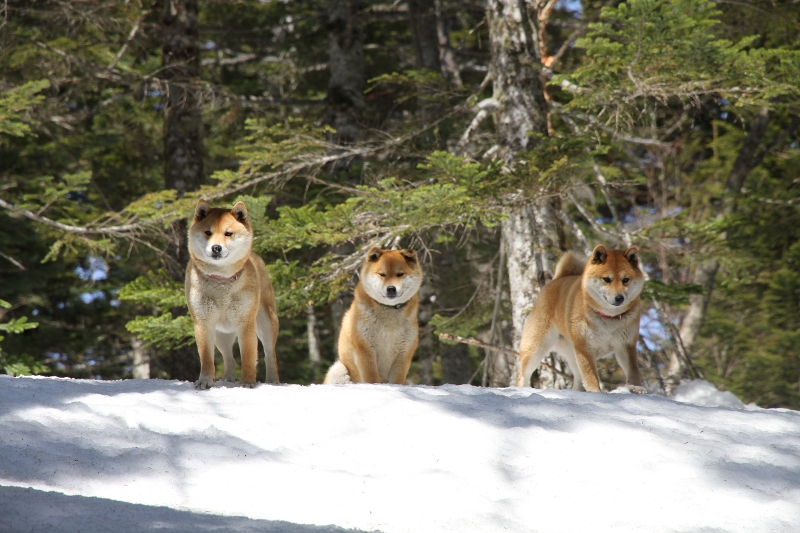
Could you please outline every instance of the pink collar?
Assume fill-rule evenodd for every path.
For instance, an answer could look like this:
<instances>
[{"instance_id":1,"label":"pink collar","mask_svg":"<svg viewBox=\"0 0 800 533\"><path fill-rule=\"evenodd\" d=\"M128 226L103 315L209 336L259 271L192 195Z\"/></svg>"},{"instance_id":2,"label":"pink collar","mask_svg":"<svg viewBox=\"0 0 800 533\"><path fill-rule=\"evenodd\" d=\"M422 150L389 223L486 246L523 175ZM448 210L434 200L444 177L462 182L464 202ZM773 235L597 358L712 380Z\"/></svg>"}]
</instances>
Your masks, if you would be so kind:
<instances>
[{"instance_id":1,"label":"pink collar","mask_svg":"<svg viewBox=\"0 0 800 533\"><path fill-rule=\"evenodd\" d=\"M244 269L244 266L243 268L232 276L230 277L224 277L219 275L213 274L206 274L209 278L217 280L226 281L235 281L242 273Z\"/></svg>"},{"instance_id":2,"label":"pink collar","mask_svg":"<svg viewBox=\"0 0 800 533\"><path fill-rule=\"evenodd\" d=\"M618 315L613 315L615 316L605 314L600 311L596 309L595 308L595 312L600 316L604 318L617 319L622 319L622 318L627 312L627 311Z\"/></svg>"}]
</instances>

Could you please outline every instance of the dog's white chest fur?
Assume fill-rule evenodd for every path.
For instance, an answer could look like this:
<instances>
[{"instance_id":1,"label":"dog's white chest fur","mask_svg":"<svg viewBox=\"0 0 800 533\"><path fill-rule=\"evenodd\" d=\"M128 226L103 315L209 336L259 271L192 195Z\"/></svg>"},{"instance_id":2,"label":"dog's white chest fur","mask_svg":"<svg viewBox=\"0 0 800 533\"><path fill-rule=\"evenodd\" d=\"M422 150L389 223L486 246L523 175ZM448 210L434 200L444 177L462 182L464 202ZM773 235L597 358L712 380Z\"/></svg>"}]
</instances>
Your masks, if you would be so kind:
<instances>
[{"instance_id":1,"label":"dog's white chest fur","mask_svg":"<svg viewBox=\"0 0 800 533\"><path fill-rule=\"evenodd\" d=\"M191 276L192 290L188 294L189 303L194 311L197 318L208 324L213 324L216 331L227 332L236 332L237 326L245 322L254 302L254 295L248 291L241 290L242 280L214 280L195 270Z\"/></svg>"},{"instance_id":2,"label":"dog's white chest fur","mask_svg":"<svg viewBox=\"0 0 800 533\"><path fill-rule=\"evenodd\" d=\"M379 374L382 382L390 382L394 368L413 345L417 331L416 324L411 322L402 309L394 309L390 307L373 308L367 305L360 305L361 319L357 324L358 332L365 342L373 349Z\"/></svg>"}]
</instances>

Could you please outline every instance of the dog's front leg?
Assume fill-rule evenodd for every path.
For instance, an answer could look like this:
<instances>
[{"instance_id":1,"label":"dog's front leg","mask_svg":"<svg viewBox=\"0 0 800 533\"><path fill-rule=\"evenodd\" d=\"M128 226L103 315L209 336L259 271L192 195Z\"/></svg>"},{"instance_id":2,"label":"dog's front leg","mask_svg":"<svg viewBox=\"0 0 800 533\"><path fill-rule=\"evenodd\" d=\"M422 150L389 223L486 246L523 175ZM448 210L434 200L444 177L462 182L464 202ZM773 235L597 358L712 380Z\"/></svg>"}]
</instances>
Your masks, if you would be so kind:
<instances>
[{"instance_id":1,"label":"dog's front leg","mask_svg":"<svg viewBox=\"0 0 800 533\"><path fill-rule=\"evenodd\" d=\"M576 360L580 371L585 390L589 392L601 392L600 384L596 364L595 358L584 342L581 340L575 340L574 344Z\"/></svg>"},{"instance_id":2,"label":"dog's front leg","mask_svg":"<svg viewBox=\"0 0 800 533\"><path fill-rule=\"evenodd\" d=\"M258 339L256 329L255 321L253 320L244 325L238 332L239 344L241 356L241 377L240 386L248 388L253 388L256 384L256 374L258 350Z\"/></svg>"},{"instance_id":3,"label":"dog's front leg","mask_svg":"<svg viewBox=\"0 0 800 533\"><path fill-rule=\"evenodd\" d=\"M368 345L361 338L357 337L354 339L355 359L359 374L360 382L367 383L382 383L378 369L376 356L370 350Z\"/></svg>"},{"instance_id":4,"label":"dog's front leg","mask_svg":"<svg viewBox=\"0 0 800 533\"><path fill-rule=\"evenodd\" d=\"M398 360L392 368L392 372L390 378L390 383L404 385L409 371L413 356L417 348L418 341L416 339L413 344L404 354L400 360Z\"/></svg>"},{"instance_id":5,"label":"dog's front leg","mask_svg":"<svg viewBox=\"0 0 800 533\"><path fill-rule=\"evenodd\" d=\"M646 393L646 389L643 386L643 382L638 363L638 354L636 344L633 344L625 347L627 362L626 377L630 392L637 394L642 394Z\"/></svg>"},{"instance_id":6,"label":"dog's front leg","mask_svg":"<svg viewBox=\"0 0 800 533\"><path fill-rule=\"evenodd\" d=\"M209 324L195 320L195 334L201 366L199 379L195 383L196 388L201 389L206 389L214 386L215 370L214 356L215 338L215 328L213 324Z\"/></svg>"}]
</instances>

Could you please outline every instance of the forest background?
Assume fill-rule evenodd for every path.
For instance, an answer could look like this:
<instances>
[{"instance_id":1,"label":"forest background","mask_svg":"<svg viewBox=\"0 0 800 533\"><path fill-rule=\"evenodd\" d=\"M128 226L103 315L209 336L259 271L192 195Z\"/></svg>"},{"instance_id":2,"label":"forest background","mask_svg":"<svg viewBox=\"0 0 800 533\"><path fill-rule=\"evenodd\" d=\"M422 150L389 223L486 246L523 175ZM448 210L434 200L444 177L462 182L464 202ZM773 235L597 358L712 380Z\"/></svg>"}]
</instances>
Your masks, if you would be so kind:
<instances>
[{"instance_id":1,"label":"forest background","mask_svg":"<svg viewBox=\"0 0 800 533\"><path fill-rule=\"evenodd\" d=\"M516 359L505 351L441 341L439 333L473 337L490 346L516 350L523 320L565 249L587 254L598 242L613 247L639 246L647 278L639 363L652 387L670 391L682 378L703 377L759 406L800 408L800 99L800 3L790 0L628 0L384 0L3 0L0 13L0 313L1 371L103 379L138 378L197 379L199 364L183 293L186 225L199 197L221 206L245 200L257 235L255 250L265 259L276 289L281 325L277 354L282 382L319 383L336 356L335 342L365 250L375 244L419 250L427 276L421 292L420 343L409 378L412 383L508 386ZM535 386L567 388L572 380L563 362L551 356L533 377ZM615 362L603 360L599 370L607 389L625 380Z\"/></svg>"}]
</instances>

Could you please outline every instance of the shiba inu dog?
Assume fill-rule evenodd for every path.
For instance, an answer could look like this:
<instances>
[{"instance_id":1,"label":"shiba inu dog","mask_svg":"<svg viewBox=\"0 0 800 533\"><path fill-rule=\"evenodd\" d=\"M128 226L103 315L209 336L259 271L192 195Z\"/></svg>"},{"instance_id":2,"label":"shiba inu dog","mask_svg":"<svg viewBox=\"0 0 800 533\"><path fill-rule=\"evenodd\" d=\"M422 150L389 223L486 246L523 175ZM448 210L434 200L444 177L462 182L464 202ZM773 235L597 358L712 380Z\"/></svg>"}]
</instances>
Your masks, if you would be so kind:
<instances>
[{"instance_id":1,"label":"shiba inu dog","mask_svg":"<svg viewBox=\"0 0 800 533\"><path fill-rule=\"evenodd\" d=\"M566 360L574 377L573 390L579 390L582 380L586 391L597 392L601 391L595 359L613 352L627 379L631 392L645 393L638 365L637 346L641 308L640 296L644 283L644 277L639 265L637 248L632 247L627 250L610 250L599 244L585 265L568 251L557 264L553 280L542 288L524 327L520 347L521 366L516 386L529 386L531 375L549 352L556 351Z\"/></svg>"},{"instance_id":2,"label":"shiba inu dog","mask_svg":"<svg viewBox=\"0 0 800 533\"><path fill-rule=\"evenodd\" d=\"M200 200L196 206L195 215L188 231L188 245L190 257L186 272L185 285L187 303L195 325L195 333L201 364L200 376L195 384L198 389L213 387L215 375L214 350L215 343L223 355L224 365L223 381L234 383L236 379L233 346L238 337L241 356L241 386L251 388L255 386L259 338L264 348L267 383L279 382L275 349L278 332L278 322L274 292L263 260L251 251L253 235L245 204L239 201L232 209L211 208L206 201Z\"/></svg>"},{"instance_id":3,"label":"shiba inu dog","mask_svg":"<svg viewBox=\"0 0 800 533\"><path fill-rule=\"evenodd\" d=\"M360 272L360 281L354 292L354 300L343 318L338 343L339 360L328 371L324 383L335 384L359 382L404 384L418 341L418 291L423 279L423 273L415 252L411 250L388 251L376 246L370 249Z\"/></svg>"}]
</instances>

